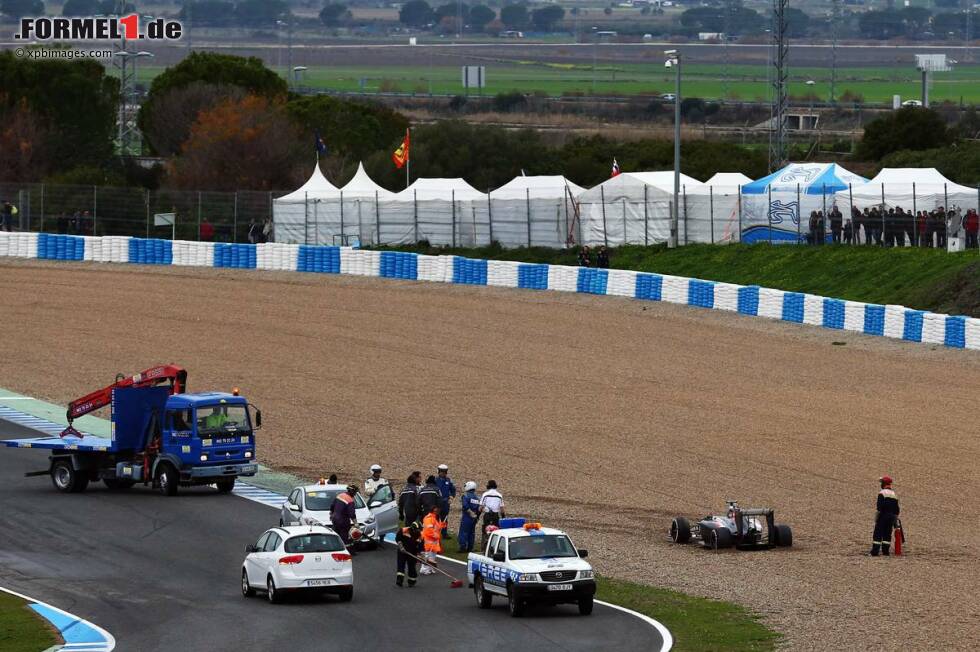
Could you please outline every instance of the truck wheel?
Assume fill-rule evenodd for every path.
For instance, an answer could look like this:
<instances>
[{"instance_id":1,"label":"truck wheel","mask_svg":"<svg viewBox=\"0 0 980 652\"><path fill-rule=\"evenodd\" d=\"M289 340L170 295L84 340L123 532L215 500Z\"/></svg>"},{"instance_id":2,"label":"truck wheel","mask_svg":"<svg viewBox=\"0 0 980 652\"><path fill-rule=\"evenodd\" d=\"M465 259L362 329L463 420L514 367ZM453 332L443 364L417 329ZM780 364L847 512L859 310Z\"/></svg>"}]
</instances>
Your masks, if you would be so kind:
<instances>
[{"instance_id":1,"label":"truck wheel","mask_svg":"<svg viewBox=\"0 0 980 652\"><path fill-rule=\"evenodd\" d=\"M511 585L508 589L508 609L511 616L516 618L523 616L525 609L525 605L524 601L518 598L516 589Z\"/></svg>"},{"instance_id":2,"label":"truck wheel","mask_svg":"<svg viewBox=\"0 0 980 652\"><path fill-rule=\"evenodd\" d=\"M104 478L103 481L108 490L124 490L132 488L134 486L135 482L131 480L115 478Z\"/></svg>"},{"instance_id":3,"label":"truck wheel","mask_svg":"<svg viewBox=\"0 0 980 652\"><path fill-rule=\"evenodd\" d=\"M173 496L177 494L179 480L179 476L171 464L165 463L161 465L157 475L157 484L161 494L168 496Z\"/></svg>"},{"instance_id":4,"label":"truck wheel","mask_svg":"<svg viewBox=\"0 0 980 652\"><path fill-rule=\"evenodd\" d=\"M774 542L776 546L783 547L788 547L792 546L793 538L790 526L783 524L776 524L774 527Z\"/></svg>"},{"instance_id":5,"label":"truck wheel","mask_svg":"<svg viewBox=\"0 0 980 652\"><path fill-rule=\"evenodd\" d=\"M273 579L271 575L267 579L267 598L270 603L276 604L281 602L281 598L276 587Z\"/></svg>"},{"instance_id":6,"label":"truck wheel","mask_svg":"<svg viewBox=\"0 0 980 652\"><path fill-rule=\"evenodd\" d=\"M230 493L233 489L235 485L236 480L237 479L233 478L218 480L216 484L219 493Z\"/></svg>"},{"instance_id":7,"label":"truck wheel","mask_svg":"<svg viewBox=\"0 0 980 652\"><path fill-rule=\"evenodd\" d=\"M731 532L726 528L712 528L709 540L709 545L714 550L718 550L731 547L733 544L733 540Z\"/></svg>"},{"instance_id":8,"label":"truck wheel","mask_svg":"<svg viewBox=\"0 0 980 652\"><path fill-rule=\"evenodd\" d=\"M677 517L672 520L670 531L670 538L675 543L683 544L689 542L691 534L690 524L686 518L682 517Z\"/></svg>"},{"instance_id":9,"label":"truck wheel","mask_svg":"<svg viewBox=\"0 0 980 652\"><path fill-rule=\"evenodd\" d=\"M86 489L89 481L88 476L77 471L73 466L69 460L59 460L54 462L51 468L51 475L53 484L57 490L66 493L80 493Z\"/></svg>"},{"instance_id":10,"label":"truck wheel","mask_svg":"<svg viewBox=\"0 0 980 652\"><path fill-rule=\"evenodd\" d=\"M244 568L242 571L242 584L241 588L243 597L247 598L251 597L255 595L255 590L251 586L248 579L247 572Z\"/></svg>"},{"instance_id":11,"label":"truck wheel","mask_svg":"<svg viewBox=\"0 0 980 652\"><path fill-rule=\"evenodd\" d=\"M489 609L492 605L493 594L486 590L484 584L482 577L476 576L474 583L474 592L478 606L482 609Z\"/></svg>"},{"instance_id":12,"label":"truck wheel","mask_svg":"<svg viewBox=\"0 0 980 652\"><path fill-rule=\"evenodd\" d=\"M338 594L341 602L349 602L352 600L354 591L352 586L341 590Z\"/></svg>"},{"instance_id":13,"label":"truck wheel","mask_svg":"<svg viewBox=\"0 0 980 652\"><path fill-rule=\"evenodd\" d=\"M580 615L589 615L592 613L594 604L594 599L591 595L590 597L580 599L578 602L578 607Z\"/></svg>"}]
</instances>

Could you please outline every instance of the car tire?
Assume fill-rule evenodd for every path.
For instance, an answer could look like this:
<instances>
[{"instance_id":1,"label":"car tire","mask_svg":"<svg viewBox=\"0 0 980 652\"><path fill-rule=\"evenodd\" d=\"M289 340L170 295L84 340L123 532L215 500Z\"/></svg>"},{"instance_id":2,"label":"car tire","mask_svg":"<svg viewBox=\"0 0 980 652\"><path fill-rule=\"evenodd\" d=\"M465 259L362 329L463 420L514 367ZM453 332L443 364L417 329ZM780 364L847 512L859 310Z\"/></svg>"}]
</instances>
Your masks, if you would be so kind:
<instances>
[{"instance_id":1,"label":"car tire","mask_svg":"<svg viewBox=\"0 0 980 652\"><path fill-rule=\"evenodd\" d=\"M673 542L679 544L689 543L691 532L690 525L687 519L683 517L677 517L672 520L670 531L670 537Z\"/></svg>"},{"instance_id":2,"label":"car tire","mask_svg":"<svg viewBox=\"0 0 980 652\"><path fill-rule=\"evenodd\" d=\"M218 493L230 493L234 489L236 478L231 478L227 479L223 479L216 482Z\"/></svg>"},{"instance_id":3,"label":"car tire","mask_svg":"<svg viewBox=\"0 0 980 652\"><path fill-rule=\"evenodd\" d=\"M492 607L493 594L486 590L484 584L482 577L477 576L474 582L474 593L479 608L484 609L488 609Z\"/></svg>"},{"instance_id":4,"label":"car tire","mask_svg":"<svg viewBox=\"0 0 980 652\"><path fill-rule=\"evenodd\" d=\"M594 598L591 596L579 599L578 606L579 614L584 616L589 615L593 612L594 602Z\"/></svg>"},{"instance_id":5,"label":"car tire","mask_svg":"<svg viewBox=\"0 0 980 652\"><path fill-rule=\"evenodd\" d=\"M792 547L793 539L792 531L789 525L781 524L776 524L774 527L774 544L779 547Z\"/></svg>"},{"instance_id":6,"label":"car tire","mask_svg":"<svg viewBox=\"0 0 980 652\"><path fill-rule=\"evenodd\" d=\"M248 598L255 596L255 589L250 586L247 575L247 571L243 568L242 573L242 584L241 588L243 597Z\"/></svg>"},{"instance_id":7,"label":"car tire","mask_svg":"<svg viewBox=\"0 0 980 652\"><path fill-rule=\"evenodd\" d=\"M733 538L731 532L726 528L713 528L709 537L709 544L712 549L717 551L722 549L729 548L733 545Z\"/></svg>"},{"instance_id":8,"label":"car tire","mask_svg":"<svg viewBox=\"0 0 980 652\"><path fill-rule=\"evenodd\" d=\"M274 578L270 574L267 578L266 587L266 592L268 601L273 604L277 604L281 602L281 596L275 585Z\"/></svg>"},{"instance_id":9,"label":"car tire","mask_svg":"<svg viewBox=\"0 0 980 652\"><path fill-rule=\"evenodd\" d=\"M54 487L59 491L65 493L80 493L86 489L89 481L88 477L75 469L70 460L64 459L53 462L50 473Z\"/></svg>"},{"instance_id":10,"label":"car tire","mask_svg":"<svg viewBox=\"0 0 980 652\"><path fill-rule=\"evenodd\" d=\"M349 587L340 590L338 594L339 598L341 602L348 602L352 601L354 593L353 587Z\"/></svg>"},{"instance_id":11,"label":"car tire","mask_svg":"<svg viewBox=\"0 0 980 652\"><path fill-rule=\"evenodd\" d=\"M518 597L515 589L512 585L508 587L508 610L511 616L515 618L518 618L524 615L525 607L525 602Z\"/></svg>"},{"instance_id":12,"label":"car tire","mask_svg":"<svg viewBox=\"0 0 980 652\"><path fill-rule=\"evenodd\" d=\"M131 480L116 478L104 478L103 481L107 489L114 491L119 491L129 489L134 486L135 482Z\"/></svg>"},{"instance_id":13,"label":"car tire","mask_svg":"<svg viewBox=\"0 0 980 652\"><path fill-rule=\"evenodd\" d=\"M162 495L171 497L177 494L179 482L179 476L175 468L170 463L163 463L160 467L157 473L157 485L159 490Z\"/></svg>"}]
</instances>

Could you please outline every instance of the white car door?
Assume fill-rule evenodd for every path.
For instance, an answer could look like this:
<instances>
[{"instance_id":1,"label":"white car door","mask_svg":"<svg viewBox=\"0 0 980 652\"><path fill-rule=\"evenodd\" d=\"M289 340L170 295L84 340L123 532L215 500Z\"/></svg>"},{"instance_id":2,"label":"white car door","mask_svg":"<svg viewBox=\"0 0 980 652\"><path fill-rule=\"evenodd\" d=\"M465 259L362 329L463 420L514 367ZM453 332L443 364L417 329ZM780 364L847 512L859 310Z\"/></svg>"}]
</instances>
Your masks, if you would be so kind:
<instances>
[{"instance_id":1,"label":"white car door","mask_svg":"<svg viewBox=\"0 0 980 652\"><path fill-rule=\"evenodd\" d=\"M265 577L271 573L274 578L278 579L277 571L278 569L278 548L281 544L282 540L278 534L274 532L270 532L270 536L266 543L260 556L263 569L261 576L262 580L260 584L265 585Z\"/></svg>"},{"instance_id":2,"label":"white car door","mask_svg":"<svg viewBox=\"0 0 980 652\"><path fill-rule=\"evenodd\" d=\"M285 525L299 524L302 511L302 492L300 488L297 488L292 491L282 507L282 514L281 521Z\"/></svg>"},{"instance_id":3,"label":"white car door","mask_svg":"<svg viewBox=\"0 0 980 652\"><path fill-rule=\"evenodd\" d=\"M383 537L387 533L397 531L399 523L398 508L393 489L388 485L381 485L368 500L368 506L375 518L379 537Z\"/></svg>"},{"instance_id":4,"label":"white car door","mask_svg":"<svg viewBox=\"0 0 980 652\"><path fill-rule=\"evenodd\" d=\"M265 532L258 540L255 544L255 551L247 554L245 560L245 566L250 585L255 586L264 586L265 570L265 565L262 559L264 548L270 536L271 532Z\"/></svg>"}]
</instances>

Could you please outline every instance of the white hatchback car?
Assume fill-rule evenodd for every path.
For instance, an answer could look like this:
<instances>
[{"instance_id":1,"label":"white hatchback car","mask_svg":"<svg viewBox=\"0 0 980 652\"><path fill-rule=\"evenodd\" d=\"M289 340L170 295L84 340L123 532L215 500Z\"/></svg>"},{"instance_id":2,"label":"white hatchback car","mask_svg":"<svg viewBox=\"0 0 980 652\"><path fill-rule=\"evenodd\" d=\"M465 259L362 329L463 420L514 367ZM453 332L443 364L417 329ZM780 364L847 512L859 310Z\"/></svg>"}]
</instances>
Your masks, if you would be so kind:
<instances>
[{"instance_id":1,"label":"white hatchback car","mask_svg":"<svg viewBox=\"0 0 980 652\"><path fill-rule=\"evenodd\" d=\"M353 596L353 572L351 556L340 537L331 529L319 526L275 527L263 533L255 544L248 544L245 548L246 556L242 566L241 589L244 597L254 596L256 589L265 591L269 601L273 603L279 603L284 593L304 592L337 594L342 602L350 601Z\"/></svg>"},{"instance_id":2,"label":"white hatchback car","mask_svg":"<svg viewBox=\"0 0 980 652\"><path fill-rule=\"evenodd\" d=\"M346 485L319 483L311 485L298 487L293 489L281 507L280 516L280 525L320 525L330 527L330 510L337 495L346 489ZM357 525L363 535L363 541L372 546L377 546L387 533L396 531L399 527L397 504L393 491L389 485L382 485L368 500L367 505L359 493L355 495L355 506Z\"/></svg>"}]
</instances>

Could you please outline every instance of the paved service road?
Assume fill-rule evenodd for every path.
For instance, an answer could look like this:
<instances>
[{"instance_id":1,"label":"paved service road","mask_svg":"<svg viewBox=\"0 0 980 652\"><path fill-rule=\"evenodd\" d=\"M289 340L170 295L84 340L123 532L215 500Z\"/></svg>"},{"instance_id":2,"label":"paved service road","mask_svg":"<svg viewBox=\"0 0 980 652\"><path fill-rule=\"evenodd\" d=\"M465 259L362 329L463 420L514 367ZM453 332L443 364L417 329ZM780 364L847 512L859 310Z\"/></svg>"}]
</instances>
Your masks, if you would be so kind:
<instances>
[{"instance_id":1,"label":"paved service road","mask_svg":"<svg viewBox=\"0 0 980 652\"><path fill-rule=\"evenodd\" d=\"M55 492L48 477L24 478L24 472L45 469L47 461L44 451L0 449L0 584L76 614L108 630L117 639L117 650L127 652L281 650L502 650L660 650L662 642L656 629L636 617L597 605L591 617L580 617L574 605L535 609L522 619L510 619L502 599L492 611L479 610L468 588L451 589L443 576L423 577L419 587L398 589L394 584L394 551L389 546L355 556L355 598L347 605L332 597L269 605L262 596L245 600L240 594L239 581L244 545L255 541L263 530L278 523L275 510L254 502L202 488L184 490L176 498L166 498L142 487L118 494L93 483L85 493L68 495ZM0 420L0 438L17 438L39 434Z\"/></svg>"}]
</instances>

